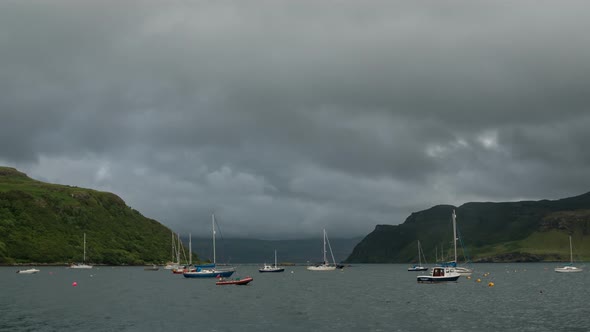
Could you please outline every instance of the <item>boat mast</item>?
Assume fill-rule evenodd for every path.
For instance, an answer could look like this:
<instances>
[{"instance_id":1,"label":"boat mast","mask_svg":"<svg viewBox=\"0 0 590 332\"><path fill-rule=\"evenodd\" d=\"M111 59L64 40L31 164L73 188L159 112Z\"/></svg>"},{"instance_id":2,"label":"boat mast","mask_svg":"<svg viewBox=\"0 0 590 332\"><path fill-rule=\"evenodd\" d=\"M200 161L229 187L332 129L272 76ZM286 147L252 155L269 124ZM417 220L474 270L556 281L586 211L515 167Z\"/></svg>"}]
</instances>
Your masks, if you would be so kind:
<instances>
[{"instance_id":1,"label":"boat mast","mask_svg":"<svg viewBox=\"0 0 590 332\"><path fill-rule=\"evenodd\" d=\"M438 253L436 245L435 248L435 263L438 262Z\"/></svg>"},{"instance_id":2,"label":"boat mast","mask_svg":"<svg viewBox=\"0 0 590 332\"><path fill-rule=\"evenodd\" d=\"M177 240L178 244L177 251L177 255L176 262L179 263L180 263L180 253L182 249L182 244L181 242L179 233L177 233ZM183 252L184 254L184 251Z\"/></svg>"},{"instance_id":3,"label":"boat mast","mask_svg":"<svg viewBox=\"0 0 590 332\"><path fill-rule=\"evenodd\" d=\"M455 210L453 210L452 218L453 224L453 234L454 252L454 259L455 265L457 262L457 241L456 222L456 217Z\"/></svg>"},{"instance_id":4,"label":"boat mast","mask_svg":"<svg viewBox=\"0 0 590 332\"><path fill-rule=\"evenodd\" d=\"M171 231L171 260L174 261L175 257L174 258L175 252L175 242L174 233L175 232Z\"/></svg>"},{"instance_id":5,"label":"boat mast","mask_svg":"<svg viewBox=\"0 0 590 332\"><path fill-rule=\"evenodd\" d=\"M323 233L323 263L326 264L327 264L326 249L326 232L324 228Z\"/></svg>"},{"instance_id":6,"label":"boat mast","mask_svg":"<svg viewBox=\"0 0 590 332\"><path fill-rule=\"evenodd\" d=\"M192 265L192 242L191 233L189 233L189 265Z\"/></svg>"},{"instance_id":7,"label":"boat mast","mask_svg":"<svg viewBox=\"0 0 590 332\"><path fill-rule=\"evenodd\" d=\"M573 266L573 259L572 244L572 239L570 234L569 238L570 250L570 261Z\"/></svg>"},{"instance_id":8,"label":"boat mast","mask_svg":"<svg viewBox=\"0 0 590 332\"><path fill-rule=\"evenodd\" d=\"M85 263L86 249L86 235L84 232L83 243L83 248L84 246L83 255L83 263ZM571 247L571 236L570 238L570 249Z\"/></svg>"},{"instance_id":9,"label":"boat mast","mask_svg":"<svg viewBox=\"0 0 590 332\"><path fill-rule=\"evenodd\" d=\"M421 266L422 265L421 260L421 253L420 246L420 242L418 239L418 252L419 262L419 266Z\"/></svg>"},{"instance_id":10,"label":"boat mast","mask_svg":"<svg viewBox=\"0 0 590 332\"><path fill-rule=\"evenodd\" d=\"M332 260L334 265L336 266L336 264L332 249L331 248L331 247L327 234L324 229L325 236L325 240L327 243L331 254Z\"/></svg>"},{"instance_id":11,"label":"boat mast","mask_svg":"<svg viewBox=\"0 0 590 332\"><path fill-rule=\"evenodd\" d=\"M275 261L274 266L276 269L277 265L277 253L275 248L274 255Z\"/></svg>"},{"instance_id":12,"label":"boat mast","mask_svg":"<svg viewBox=\"0 0 590 332\"><path fill-rule=\"evenodd\" d=\"M215 237L215 218L213 213L212 216L212 227L213 245L213 264L216 264L216 254Z\"/></svg>"}]
</instances>

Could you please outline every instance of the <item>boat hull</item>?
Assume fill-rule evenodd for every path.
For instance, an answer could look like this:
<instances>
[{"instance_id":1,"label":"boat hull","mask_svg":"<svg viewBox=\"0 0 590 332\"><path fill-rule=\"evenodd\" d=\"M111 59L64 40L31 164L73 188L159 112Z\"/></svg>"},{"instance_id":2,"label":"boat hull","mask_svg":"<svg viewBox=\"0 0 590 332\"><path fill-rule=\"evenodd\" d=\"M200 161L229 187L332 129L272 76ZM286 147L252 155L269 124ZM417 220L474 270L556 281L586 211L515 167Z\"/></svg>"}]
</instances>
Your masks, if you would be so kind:
<instances>
[{"instance_id":1,"label":"boat hull","mask_svg":"<svg viewBox=\"0 0 590 332\"><path fill-rule=\"evenodd\" d=\"M417 278L417 282L420 283L429 283L450 282L455 282L459 279L460 275L455 276L436 277L430 276L418 276Z\"/></svg>"},{"instance_id":2,"label":"boat hull","mask_svg":"<svg viewBox=\"0 0 590 332\"><path fill-rule=\"evenodd\" d=\"M452 268L444 267L434 267L429 275L423 275L417 276L417 283L430 283L451 282L456 282L461 275L453 271Z\"/></svg>"},{"instance_id":3,"label":"boat hull","mask_svg":"<svg viewBox=\"0 0 590 332\"><path fill-rule=\"evenodd\" d=\"M307 267L307 270L312 271L332 271L336 270L336 266L320 265L318 266L311 266Z\"/></svg>"},{"instance_id":4,"label":"boat hull","mask_svg":"<svg viewBox=\"0 0 590 332\"><path fill-rule=\"evenodd\" d=\"M273 268L271 269L259 269L259 272L262 273L273 273L284 272L284 268Z\"/></svg>"},{"instance_id":5,"label":"boat hull","mask_svg":"<svg viewBox=\"0 0 590 332\"><path fill-rule=\"evenodd\" d=\"M25 270L19 270L15 273L22 274L34 274L40 272L40 270L36 269L29 269Z\"/></svg>"},{"instance_id":6,"label":"boat hull","mask_svg":"<svg viewBox=\"0 0 590 332\"><path fill-rule=\"evenodd\" d=\"M567 267L563 267L555 268L554 271L560 273L575 273L582 272L583 270L583 269L575 267L569 266L565 266Z\"/></svg>"},{"instance_id":7,"label":"boat hull","mask_svg":"<svg viewBox=\"0 0 590 332\"><path fill-rule=\"evenodd\" d=\"M218 277L226 278L231 276L235 271L231 270L229 271L202 271L184 272L183 275L186 278L220 278Z\"/></svg>"},{"instance_id":8,"label":"boat hull","mask_svg":"<svg viewBox=\"0 0 590 332\"><path fill-rule=\"evenodd\" d=\"M245 278L233 280L220 280L216 282L216 285L246 285L252 281L253 281L253 278L251 277L245 277Z\"/></svg>"},{"instance_id":9,"label":"boat hull","mask_svg":"<svg viewBox=\"0 0 590 332\"><path fill-rule=\"evenodd\" d=\"M414 272L417 271L427 271L428 269L428 267L424 267L418 266L420 267L412 267L408 268L408 271Z\"/></svg>"},{"instance_id":10,"label":"boat hull","mask_svg":"<svg viewBox=\"0 0 590 332\"><path fill-rule=\"evenodd\" d=\"M71 269L92 269L93 267L93 266L85 264L75 264L70 266Z\"/></svg>"}]
</instances>

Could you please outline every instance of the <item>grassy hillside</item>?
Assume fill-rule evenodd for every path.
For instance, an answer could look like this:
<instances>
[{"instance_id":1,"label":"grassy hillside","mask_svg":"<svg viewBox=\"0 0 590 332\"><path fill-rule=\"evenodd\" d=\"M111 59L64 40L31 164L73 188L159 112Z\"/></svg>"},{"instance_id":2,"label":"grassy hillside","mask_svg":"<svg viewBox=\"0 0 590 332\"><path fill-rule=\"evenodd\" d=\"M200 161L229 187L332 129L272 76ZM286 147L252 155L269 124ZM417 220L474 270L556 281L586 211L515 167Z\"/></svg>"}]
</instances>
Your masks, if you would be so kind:
<instances>
[{"instance_id":1,"label":"grassy hillside","mask_svg":"<svg viewBox=\"0 0 590 332\"><path fill-rule=\"evenodd\" d=\"M429 261L441 260L442 252L446 259L452 259L450 251L452 247L452 211L456 210L458 230L466 252L459 250L459 260L504 262L513 261L569 261L569 233L573 236L575 260L590 260L590 193L578 196L554 201L547 200L500 203L467 203L458 208L448 205L442 205L411 214L402 225L379 225L357 245L346 261L350 263L398 263L413 262L417 260L417 240L420 240Z\"/></svg>"},{"instance_id":2,"label":"grassy hillside","mask_svg":"<svg viewBox=\"0 0 590 332\"><path fill-rule=\"evenodd\" d=\"M83 257L83 233L87 238L87 261L97 264L137 264L166 262L170 256L170 230L156 221L143 216L137 211L127 206L123 200L114 194L76 187L44 183L30 178L25 174L9 167L0 167L0 264L30 263L64 263L81 261Z\"/></svg>"}]
</instances>

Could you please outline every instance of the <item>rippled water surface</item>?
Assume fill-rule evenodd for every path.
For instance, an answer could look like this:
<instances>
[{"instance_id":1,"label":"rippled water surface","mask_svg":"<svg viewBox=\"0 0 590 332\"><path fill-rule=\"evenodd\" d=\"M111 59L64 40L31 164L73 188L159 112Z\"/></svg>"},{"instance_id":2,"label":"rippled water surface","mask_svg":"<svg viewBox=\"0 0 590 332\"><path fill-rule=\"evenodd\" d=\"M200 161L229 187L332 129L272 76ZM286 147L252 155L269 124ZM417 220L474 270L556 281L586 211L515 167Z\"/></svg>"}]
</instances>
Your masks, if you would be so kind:
<instances>
[{"instance_id":1,"label":"rippled water surface","mask_svg":"<svg viewBox=\"0 0 590 332\"><path fill-rule=\"evenodd\" d=\"M91 270L73 270L63 267L40 267L41 272L33 275L16 274L14 267L0 267L0 331L167 331L173 329L183 331L269 331L274 329L286 331L590 331L590 311L589 302L590 270L575 274L553 273L553 264L537 264L478 264L471 279L461 277L457 283L435 284L417 284L416 279L417 272L408 272L405 265L357 265L333 272L311 272L302 267L290 267L282 274L259 274L256 266L238 266L236 276L253 276L255 281L246 286L216 286L212 279L188 279L165 270L145 271L139 267L96 267Z\"/></svg>"}]
</instances>

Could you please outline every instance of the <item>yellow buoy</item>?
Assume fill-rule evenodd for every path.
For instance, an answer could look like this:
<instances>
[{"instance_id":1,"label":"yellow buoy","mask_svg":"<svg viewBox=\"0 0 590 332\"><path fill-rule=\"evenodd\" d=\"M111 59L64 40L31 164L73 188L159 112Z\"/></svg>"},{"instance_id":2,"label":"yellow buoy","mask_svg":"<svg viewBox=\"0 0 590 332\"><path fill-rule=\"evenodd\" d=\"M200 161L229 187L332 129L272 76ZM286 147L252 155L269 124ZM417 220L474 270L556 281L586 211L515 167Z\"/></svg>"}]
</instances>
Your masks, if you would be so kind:
<instances>
[{"instance_id":1,"label":"yellow buoy","mask_svg":"<svg viewBox=\"0 0 590 332\"><path fill-rule=\"evenodd\" d=\"M480 282L481 282L481 279L479 278L475 281Z\"/></svg>"},{"instance_id":2,"label":"yellow buoy","mask_svg":"<svg viewBox=\"0 0 590 332\"><path fill-rule=\"evenodd\" d=\"M488 283L489 288L490 287L493 287L495 284L492 282Z\"/></svg>"}]
</instances>

